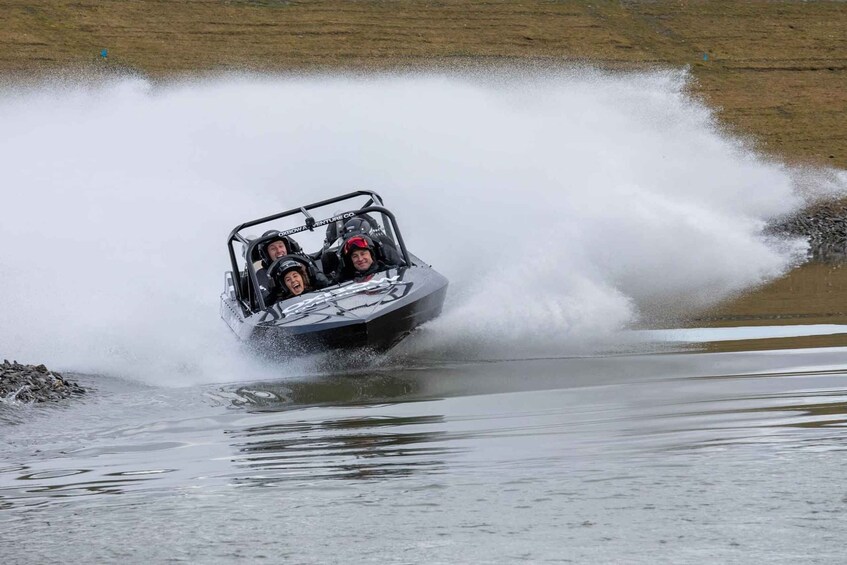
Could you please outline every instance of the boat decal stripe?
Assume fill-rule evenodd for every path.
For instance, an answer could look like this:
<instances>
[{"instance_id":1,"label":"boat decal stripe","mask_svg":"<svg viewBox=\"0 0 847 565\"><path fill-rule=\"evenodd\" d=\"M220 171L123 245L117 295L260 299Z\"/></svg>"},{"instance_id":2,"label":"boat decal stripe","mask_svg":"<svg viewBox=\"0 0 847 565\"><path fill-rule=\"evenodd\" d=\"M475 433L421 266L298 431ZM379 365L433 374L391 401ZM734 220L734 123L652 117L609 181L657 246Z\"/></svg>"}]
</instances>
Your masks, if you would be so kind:
<instances>
[{"instance_id":1,"label":"boat decal stripe","mask_svg":"<svg viewBox=\"0 0 847 565\"><path fill-rule=\"evenodd\" d=\"M399 274L391 277L385 277L364 282L351 284L331 291L321 293L313 297L289 306L282 310L283 315L297 314L320 304L323 304L331 300L347 297L362 292L386 289L394 286L399 283Z\"/></svg>"}]
</instances>

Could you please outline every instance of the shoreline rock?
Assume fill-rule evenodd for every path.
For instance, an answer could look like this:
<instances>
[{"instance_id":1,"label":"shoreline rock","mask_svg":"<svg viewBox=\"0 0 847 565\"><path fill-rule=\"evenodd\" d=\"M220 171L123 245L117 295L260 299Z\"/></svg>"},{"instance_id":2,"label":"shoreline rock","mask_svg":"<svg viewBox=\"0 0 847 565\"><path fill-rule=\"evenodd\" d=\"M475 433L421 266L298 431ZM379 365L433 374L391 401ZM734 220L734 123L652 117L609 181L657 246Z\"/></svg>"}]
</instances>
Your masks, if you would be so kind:
<instances>
[{"instance_id":1,"label":"shoreline rock","mask_svg":"<svg viewBox=\"0 0 847 565\"><path fill-rule=\"evenodd\" d=\"M819 203L808 207L793 215L775 220L767 229L768 233L776 235L799 236L808 238L810 246L808 258L827 263L838 263L847 261L847 198Z\"/></svg>"},{"instance_id":2,"label":"shoreline rock","mask_svg":"<svg viewBox=\"0 0 847 565\"><path fill-rule=\"evenodd\" d=\"M84 394L85 390L77 384L64 378L61 374L49 370L43 365L29 365L21 364L16 361L11 362L5 360L0 366L0 401L6 402L37 403L61 400L72 396Z\"/></svg>"}]
</instances>

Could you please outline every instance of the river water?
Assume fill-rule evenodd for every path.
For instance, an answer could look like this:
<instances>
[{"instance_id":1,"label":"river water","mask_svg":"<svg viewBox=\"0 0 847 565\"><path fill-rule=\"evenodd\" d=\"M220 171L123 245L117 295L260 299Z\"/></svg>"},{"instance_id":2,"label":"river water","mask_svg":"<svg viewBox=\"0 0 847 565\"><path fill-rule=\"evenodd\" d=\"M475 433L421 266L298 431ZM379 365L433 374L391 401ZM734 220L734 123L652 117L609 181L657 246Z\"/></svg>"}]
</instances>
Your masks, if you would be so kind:
<instances>
[{"instance_id":1,"label":"river water","mask_svg":"<svg viewBox=\"0 0 847 565\"><path fill-rule=\"evenodd\" d=\"M456 563L568 562L589 563L832 563L844 561L847 385L847 283L842 266L804 263L805 243L765 236L766 222L817 197L847 191L844 171L804 171L761 157L719 130L710 111L685 94L685 73L611 74L582 69L537 76L228 77L160 86L137 78L60 80L3 87L0 97L0 173L13 210L0 227L1 355L28 363L45 363L90 389L86 396L49 406L0 403L0 554L4 563L131 562ZM397 215L409 246L452 280L444 314L385 356L351 366L331 355L271 364L243 352L216 313L227 262L224 237L241 221L355 188L375 188Z\"/></svg>"},{"instance_id":2,"label":"river water","mask_svg":"<svg viewBox=\"0 0 847 565\"><path fill-rule=\"evenodd\" d=\"M0 492L3 556L6 563L93 562L362 562L415 563L419 562L834 563L843 560L847 505L845 450L847 446L847 347L720 353L673 353L417 365L253 383L162 389L116 379L79 375L80 382L94 391L85 398L59 406L0 408L4 432ZM847 339L847 325L833 328Z\"/></svg>"}]
</instances>

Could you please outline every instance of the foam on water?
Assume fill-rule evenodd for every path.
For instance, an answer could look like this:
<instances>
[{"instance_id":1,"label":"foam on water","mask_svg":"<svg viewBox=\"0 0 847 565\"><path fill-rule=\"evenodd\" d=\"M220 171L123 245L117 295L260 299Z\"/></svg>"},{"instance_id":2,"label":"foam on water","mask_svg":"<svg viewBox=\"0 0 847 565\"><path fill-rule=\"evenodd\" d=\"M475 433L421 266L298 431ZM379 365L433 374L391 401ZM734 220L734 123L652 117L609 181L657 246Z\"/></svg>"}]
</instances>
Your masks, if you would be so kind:
<instances>
[{"instance_id":1,"label":"foam on water","mask_svg":"<svg viewBox=\"0 0 847 565\"><path fill-rule=\"evenodd\" d=\"M572 344L637 324L643 316L690 311L786 272L802 251L800 243L769 240L760 233L766 220L800 206L796 171L760 158L715 129L711 111L684 95L685 73L617 74L575 70L531 74L499 72L494 79L453 75L262 77L223 77L207 81L160 85L136 78L53 82L0 89L0 172L4 206L0 237L0 355L68 370L105 372L163 385L236 380L285 369L260 367L243 355L217 313L227 262L224 238L236 223L360 187L378 191L398 216L411 249L451 278L450 296L443 316L417 336L412 348L438 355L449 346L521 350L540 344L562 351ZM845 191L843 174L828 190Z\"/></svg>"}]
</instances>

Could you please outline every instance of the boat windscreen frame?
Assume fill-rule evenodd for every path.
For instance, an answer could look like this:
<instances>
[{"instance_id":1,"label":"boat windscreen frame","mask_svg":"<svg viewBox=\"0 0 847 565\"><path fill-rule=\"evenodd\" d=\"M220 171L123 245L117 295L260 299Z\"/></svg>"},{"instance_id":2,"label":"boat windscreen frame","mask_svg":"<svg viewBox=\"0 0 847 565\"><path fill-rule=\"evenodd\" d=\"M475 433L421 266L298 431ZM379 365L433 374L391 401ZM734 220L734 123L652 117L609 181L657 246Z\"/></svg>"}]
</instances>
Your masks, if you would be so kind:
<instances>
[{"instance_id":1,"label":"boat windscreen frame","mask_svg":"<svg viewBox=\"0 0 847 565\"><path fill-rule=\"evenodd\" d=\"M370 212L378 212L388 218L389 222L386 228L390 237L395 240L407 265L411 266L413 263L393 213L384 207L381 197L373 191L360 190L336 197L296 208L240 224L230 232L227 243L232 267L233 276L240 276L235 245L240 242L245 248L244 253L247 271L250 281L250 288L257 289L259 285L255 267L250 259L256 247L268 239L263 237L249 240L240 233L244 229L268 222L303 213L305 218L304 225L286 230L279 231L279 235L288 235L314 229L334 222ZM363 208L317 220L307 211L351 199L367 195L369 199ZM265 310L267 306L261 293L255 291L254 302L242 295L241 284L236 284L235 293L238 300L250 306L255 302L259 310Z\"/></svg>"}]
</instances>

